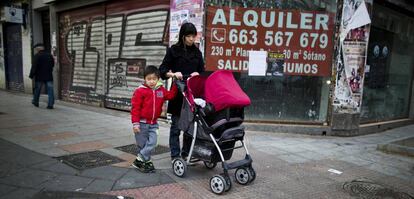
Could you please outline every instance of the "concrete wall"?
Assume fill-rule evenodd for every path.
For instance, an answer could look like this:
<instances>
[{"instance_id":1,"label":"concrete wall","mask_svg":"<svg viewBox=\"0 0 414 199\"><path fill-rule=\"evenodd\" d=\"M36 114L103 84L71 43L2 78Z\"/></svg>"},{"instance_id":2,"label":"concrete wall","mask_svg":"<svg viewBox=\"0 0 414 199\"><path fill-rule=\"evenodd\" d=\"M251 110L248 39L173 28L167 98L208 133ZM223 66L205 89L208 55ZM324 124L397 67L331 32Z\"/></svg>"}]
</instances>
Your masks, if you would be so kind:
<instances>
[{"instance_id":1,"label":"concrete wall","mask_svg":"<svg viewBox=\"0 0 414 199\"><path fill-rule=\"evenodd\" d=\"M43 9L41 8L46 8L49 6L42 1L44 0L32 0L32 9L34 10Z\"/></svg>"},{"instance_id":2,"label":"concrete wall","mask_svg":"<svg viewBox=\"0 0 414 199\"><path fill-rule=\"evenodd\" d=\"M412 81L411 96L410 110L409 117L410 119L414 120L414 81Z\"/></svg>"},{"instance_id":3,"label":"concrete wall","mask_svg":"<svg viewBox=\"0 0 414 199\"><path fill-rule=\"evenodd\" d=\"M35 44L40 43L44 43L43 39L43 35L42 24L41 14L39 11L35 10L33 10L32 13L32 24L33 22L32 30L33 36L32 34L33 42L31 43Z\"/></svg>"},{"instance_id":4,"label":"concrete wall","mask_svg":"<svg viewBox=\"0 0 414 199\"><path fill-rule=\"evenodd\" d=\"M27 93L32 93L33 84L31 79L29 77L30 72L32 64L32 56L31 39L31 35L30 24L28 24L26 29L25 30L22 25L22 55L23 70L23 74L24 92Z\"/></svg>"},{"instance_id":5,"label":"concrete wall","mask_svg":"<svg viewBox=\"0 0 414 199\"><path fill-rule=\"evenodd\" d=\"M6 89L5 65L4 54L3 31L3 27L1 22L0 24L0 89Z\"/></svg>"}]
</instances>

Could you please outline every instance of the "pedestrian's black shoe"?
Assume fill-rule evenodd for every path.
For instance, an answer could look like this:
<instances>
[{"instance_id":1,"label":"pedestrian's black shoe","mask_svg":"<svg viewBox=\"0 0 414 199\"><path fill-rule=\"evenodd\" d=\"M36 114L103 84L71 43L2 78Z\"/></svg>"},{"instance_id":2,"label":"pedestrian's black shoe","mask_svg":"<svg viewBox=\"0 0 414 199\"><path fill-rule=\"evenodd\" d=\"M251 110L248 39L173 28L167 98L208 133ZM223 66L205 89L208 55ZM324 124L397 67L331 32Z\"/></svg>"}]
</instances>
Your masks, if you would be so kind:
<instances>
[{"instance_id":1,"label":"pedestrian's black shoe","mask_svg":"<svg viewBox=\"0 0 414 199\"><path fill-rule=\"evenodd\" d=\"M37 103L32 102L32 103L35 107L39 107L39 104Z\"/></svg>"},{"instance_id":2,"label":"pedestrian's black shoe","mask_svg":"<svg viewBox=\"0 0 414 199\"><path fill-rule=\"evenodd\" d=\"M145 161L146 170L147 168L148 172L155 172L155 168L151 160L150 160L146 162Z\"/></svg>"},{"instance_id":3,"label":"pedestrian's black shoe","mask_svg":"<svg viewBox=\"0 0 414 199\"><path fill-rule=\"evenodd\" d=\"M136 168L137 169L142 172L146 173L149 171L146 171L145 166L145 162L139 159L142 159L138 156L134 161L132 164L132 166Z\"/></svg>"},{"instance_id":4,"label":"pedestrian's black shoe","mask_svg":"<svg viewBox=\"0 0 414 199\"><path fill-rule=\"evenodd\" d=\"M53 109L55 107L51 106L47 106L47 109Z\"/></svg>"}]
</instances>

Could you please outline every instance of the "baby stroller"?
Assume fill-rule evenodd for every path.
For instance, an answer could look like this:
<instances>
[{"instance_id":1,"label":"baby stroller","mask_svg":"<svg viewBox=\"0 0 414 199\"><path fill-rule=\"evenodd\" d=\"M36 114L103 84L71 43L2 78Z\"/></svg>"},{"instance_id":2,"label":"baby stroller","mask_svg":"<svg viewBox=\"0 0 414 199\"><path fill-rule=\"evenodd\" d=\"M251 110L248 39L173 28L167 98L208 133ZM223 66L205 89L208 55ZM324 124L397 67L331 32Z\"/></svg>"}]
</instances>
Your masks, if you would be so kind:
<instances>
[{"instance_id":1,"label":"baby stroller","mask_svg":"<svg viewBox=\"0 0 414 199\"><path fill-rule=\"evenodd\" d=\"M179 128L185 132L183 136L190 136L192 141L182 145L190 145L187 160L181 158L177 158L172 161L172 166L174 174L179 177L184 177L187 171L187 166L193 158L203 162L208 169L213 169L221 161L224 173L213 176L210 180L210 188L215 194L220 194L231 189L231 182L228 171L236 168L235 177L236 182L242 185L246 185L255 180L256 174L252 166L252 160L244 141L245 128L241 125L244 119L244 107L250 105L250 99L241 89L230 71L223 70L219 70L207 77L199 76L191 77L185 82L176 81L178 87L184 96L180 119L178 123ZM232 159L233 150L238 148L244 148L246 153L244 159L229 163L225 161ZM236 147L238 141L242 144ZM205 105L199 102L206 102ZM199 99L202 97L205 101Z\"/></svg>"}]
</instances>

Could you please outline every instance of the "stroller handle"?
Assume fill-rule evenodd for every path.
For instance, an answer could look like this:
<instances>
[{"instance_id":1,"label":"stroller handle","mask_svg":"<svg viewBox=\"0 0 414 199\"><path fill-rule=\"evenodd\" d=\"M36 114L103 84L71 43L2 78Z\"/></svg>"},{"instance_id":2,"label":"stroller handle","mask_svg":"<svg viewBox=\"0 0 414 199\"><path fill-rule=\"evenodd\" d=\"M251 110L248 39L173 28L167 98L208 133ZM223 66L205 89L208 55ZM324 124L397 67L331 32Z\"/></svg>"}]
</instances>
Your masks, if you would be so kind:
<instances>
[{"instance_id":1,"label":"stroller handle","mask_svg":"<svg viewBox=\"0 0 414 199\"><path fill-rule=\"evenodd\" d=\"M177 86L178 89L182 94L185 90L186 86L186 82L187 81L183 80L174 79L174 81Z\"/></svg>"},{"instance_id":2,"label":"stroller handle","mask_svg":"<svg viewBox=\"0 0 414 199\"><path fill-rule=\"evenodd\" d=\"M183 79L181 80L178 79L174 77L173 80L176 84L178 88L179 91L183 93L184 92L185 92L186 87L186 83L187 79L191 77L191 75L183 75Z\"/></svg>"}]
</instances>

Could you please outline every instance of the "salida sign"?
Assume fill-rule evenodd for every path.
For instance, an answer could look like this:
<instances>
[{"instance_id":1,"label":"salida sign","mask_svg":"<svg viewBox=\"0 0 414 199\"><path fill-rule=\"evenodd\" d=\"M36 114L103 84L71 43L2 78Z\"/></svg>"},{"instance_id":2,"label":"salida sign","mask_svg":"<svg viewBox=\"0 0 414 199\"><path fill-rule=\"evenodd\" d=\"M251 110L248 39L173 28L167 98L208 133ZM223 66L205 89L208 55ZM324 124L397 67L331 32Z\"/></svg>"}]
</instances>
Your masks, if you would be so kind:
<instances>
[{"instance_id":1,"label":"salida sign","mask_svg":"<svg viewBox=\"0 0 414 199\"><path fill-rule=\"evenodd\" d=\"M311 11L288 10L268 9L216 7L212 6L207 8L206 55L206 66L207 70L212 71L223 69L237 71L248 71L248 50L262 50L270 52L279 52L285 54L285 62L283 68L283 73L289 75L330 76L330 71L332 60L333 43L334 15L330 13Z\"/></svg>"}]
</instances>

